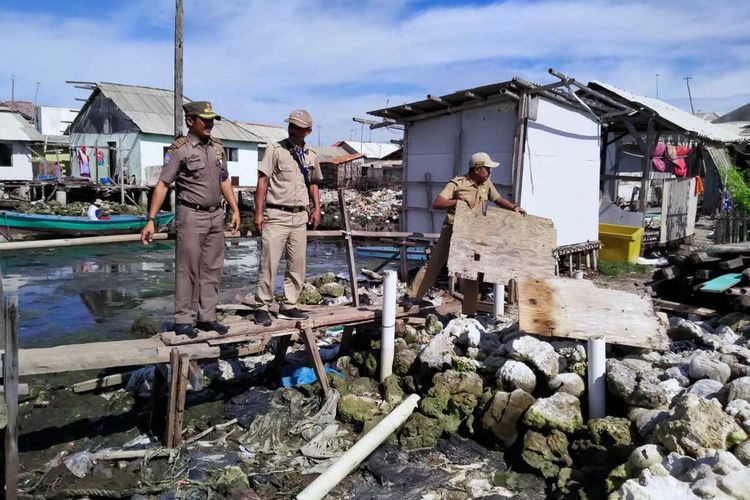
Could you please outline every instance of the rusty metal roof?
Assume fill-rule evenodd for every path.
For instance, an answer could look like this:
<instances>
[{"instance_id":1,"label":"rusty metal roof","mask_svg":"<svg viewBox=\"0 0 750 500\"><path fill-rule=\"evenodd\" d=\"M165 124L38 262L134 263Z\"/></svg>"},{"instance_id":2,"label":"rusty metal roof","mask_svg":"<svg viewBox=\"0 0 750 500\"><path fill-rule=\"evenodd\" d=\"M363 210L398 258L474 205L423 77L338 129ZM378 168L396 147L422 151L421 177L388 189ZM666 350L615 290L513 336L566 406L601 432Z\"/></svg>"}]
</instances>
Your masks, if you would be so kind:
<instances>
[{"instance_id":1,"label":"rusty metal roof","mask_svg":"<svg viewBox=\"0 0 750 500\"><path fill-rule=\"evenodd\" d=\"M105 82L98 82L89 99L89 103L98 91L111 100L138 128L142 133L172 136L174 132L174 92L170 90ZM222 120L215 121L212 133L218 138L224 140L262 143L262 139L222 115ZM192 102L189 98L183 96L183 103ZM216 110L220 115L222 110ZM79 113L79 118L84 113Z\"/></svg>"},{"instance_id":2,"label":"rusty metal roof","mask_svg":"<svg viewBox=\"0 0 750 500\"><path fill-rule=\"evenodd\" d=\"M721 143L729 143L738 142L742 139L730 130L713 123L708 122L683 110L657 99L639 95L600 81L592 81L587 86L598 91L603 91L617 99L636 108L645 108L651 111L670 124L676 129L709 141Z\"/></svg>"}]
</instances>

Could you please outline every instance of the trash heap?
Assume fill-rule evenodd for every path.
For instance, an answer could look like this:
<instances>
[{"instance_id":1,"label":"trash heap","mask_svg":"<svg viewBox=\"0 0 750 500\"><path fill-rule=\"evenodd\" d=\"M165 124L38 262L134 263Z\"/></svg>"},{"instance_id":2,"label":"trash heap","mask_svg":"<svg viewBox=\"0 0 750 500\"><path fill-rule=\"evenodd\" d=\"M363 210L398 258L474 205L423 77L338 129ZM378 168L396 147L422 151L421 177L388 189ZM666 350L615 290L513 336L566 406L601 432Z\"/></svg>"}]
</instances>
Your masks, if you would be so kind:
<instances>
[{"instance_id":1,"label":"trash heap","mask_svg":"<svg viewBox=\"0 0 750 500\"><path fill-rule=\"evenodd\" d=\"M385 189L366 191L345 190L345 197L351 229L371 231L397 231L399 226L399 217L402 203L401 198L401 190ZM322 217L321 227L337 229L342 228L338 197L338 191L321 189L320 193Z\"/></svg>"},{"instance_id":2,"label":"trash heap","mask_svg":"<svg viewBox=\"0 0 750 500\"><path fill-rule=\"evenodd\" d=\"M86 216L90 203L86 202L77 202L62 204L56 201L50 201L45 203L36 202L19 204L15 210L20 213L50 215L71 216ZM101 207L103 214L108 215L145 215L146 212L144 208L137 206L104 201Z\"/></svg>"}]
</instances>

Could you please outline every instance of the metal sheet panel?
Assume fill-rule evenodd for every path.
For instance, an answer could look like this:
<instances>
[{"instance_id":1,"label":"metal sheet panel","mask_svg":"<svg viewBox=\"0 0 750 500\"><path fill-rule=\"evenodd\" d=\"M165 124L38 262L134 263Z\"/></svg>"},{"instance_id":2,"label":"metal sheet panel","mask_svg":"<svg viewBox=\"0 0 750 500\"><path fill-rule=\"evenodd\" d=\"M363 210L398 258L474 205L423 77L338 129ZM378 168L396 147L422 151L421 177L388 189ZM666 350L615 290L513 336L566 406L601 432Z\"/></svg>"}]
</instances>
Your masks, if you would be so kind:
<instances>
[{"instance_id":1,"label":"metal sheet panel","mask_svg":"<svg viewBox=\"0 0 750 500\"><path fill-rule=\"evenodd\" d=\"M598 240L599 174L599 133L598 124L585 114L577 112L543 99L539 103L538 120L528 124L527 139L523 162L521 205L531 214L552 219L557 230L558 246Z\"/></svg>"}]
</instances>

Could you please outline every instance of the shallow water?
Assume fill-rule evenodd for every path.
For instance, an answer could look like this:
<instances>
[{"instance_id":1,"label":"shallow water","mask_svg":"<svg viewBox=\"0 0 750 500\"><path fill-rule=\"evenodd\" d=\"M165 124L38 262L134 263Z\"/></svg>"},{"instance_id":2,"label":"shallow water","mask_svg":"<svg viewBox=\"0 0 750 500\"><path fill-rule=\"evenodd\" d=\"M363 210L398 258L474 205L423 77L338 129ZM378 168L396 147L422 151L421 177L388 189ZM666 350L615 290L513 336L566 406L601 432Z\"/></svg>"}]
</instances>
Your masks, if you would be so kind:
<instances>
[{"instance_id":1,"label":"shallow water","mask_svg":"<svg viewBox=\"0 0 750 500\"><path fill-rule=\"evenodd\" d=\"M5 294L18 294L20 316L19 327L21 348L38 347L82 342L133 338L128 331L134 319L146 313L159 321L171 320L174 285L174 241L159 241L145 247L137 243L31 250L2 255L1 266ZM233 302L235 295L255 292L260 245L258 238L238 240L228 240L220 292L220 302ZM339 242L309 240L307 274L313 276L329 271L347 274L345 246ZM358 268L367 267L371 269L382 261L376 259L356 258ZM277 290L281 290L285 264L282 260L277 277Z\"/></svg>"}]
</instances>

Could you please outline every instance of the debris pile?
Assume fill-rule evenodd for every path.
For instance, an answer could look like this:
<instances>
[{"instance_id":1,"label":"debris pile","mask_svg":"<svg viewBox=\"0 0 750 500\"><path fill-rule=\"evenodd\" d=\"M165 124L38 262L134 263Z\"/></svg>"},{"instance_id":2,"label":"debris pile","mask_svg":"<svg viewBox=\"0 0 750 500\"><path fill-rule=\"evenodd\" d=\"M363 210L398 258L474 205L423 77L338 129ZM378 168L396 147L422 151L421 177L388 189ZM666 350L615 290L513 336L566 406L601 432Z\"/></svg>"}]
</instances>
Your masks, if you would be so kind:
<instances>
[{"instance_id":1,"label":"debris pile","mask_svg":"<svg viewBox=\"0 0 750 500\"><path fill-rule=\"evenodd\" d=\"M684 246L668 257L669 265L658 270L655 281L649 285L654 295L681 303L700 305L704 307L725 310L735 306L750 306L750 272L744 271L750 261L750 245L737 244L715 245L699 251L692 247Z\"/></svg>"},{"instance_id":2,"label":"debris pile","mask_svg":"<svg viewBox=\"0 0 750 500\"><path fill-rule=\"evenodd\" d=\"M56 201L50 201L45 203L34 202L30 203L22 203L17 206L15 210L20 213L68 216L86 216L90 203L86 202L76 202L65 204L64 205ZM101 210L104 215L145 215L146 212L144 208L137 206L104 201Z\"/></svg>"},{"instance_id":3,"label":"debris pile","mask_svg":"<svg viewBox=\"0 0 750 500\"><path fill-rule=\"evenodd\" d=\"M365 191L345 190L345 197L348 213L350 228L354 230L377 231L397 231L399 226L399 217L402 203L401 198L401 190L387 189ZM342 227L337 191L322 189L320 193L322 217L321 227L329 229L338 229Z\"/></svg>"}]
</instances>

